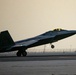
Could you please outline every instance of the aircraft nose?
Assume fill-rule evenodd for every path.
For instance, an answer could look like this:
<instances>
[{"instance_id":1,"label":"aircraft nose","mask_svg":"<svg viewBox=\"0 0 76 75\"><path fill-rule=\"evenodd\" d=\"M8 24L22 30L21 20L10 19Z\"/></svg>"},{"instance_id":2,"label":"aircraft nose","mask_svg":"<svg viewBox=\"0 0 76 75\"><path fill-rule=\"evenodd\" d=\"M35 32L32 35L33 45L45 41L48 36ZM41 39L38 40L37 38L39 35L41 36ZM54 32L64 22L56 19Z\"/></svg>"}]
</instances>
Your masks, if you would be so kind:
<instances>
[{"instance_id":1,"label":"aircraft nose","mask_svg":"<svg viewBox=\"0 0 76 75\"><path fill-rule=\"evenodd\" d=\"M76 30L71 30L70 33L75 34L76 34Z\"/></svg>"}]
</instances>

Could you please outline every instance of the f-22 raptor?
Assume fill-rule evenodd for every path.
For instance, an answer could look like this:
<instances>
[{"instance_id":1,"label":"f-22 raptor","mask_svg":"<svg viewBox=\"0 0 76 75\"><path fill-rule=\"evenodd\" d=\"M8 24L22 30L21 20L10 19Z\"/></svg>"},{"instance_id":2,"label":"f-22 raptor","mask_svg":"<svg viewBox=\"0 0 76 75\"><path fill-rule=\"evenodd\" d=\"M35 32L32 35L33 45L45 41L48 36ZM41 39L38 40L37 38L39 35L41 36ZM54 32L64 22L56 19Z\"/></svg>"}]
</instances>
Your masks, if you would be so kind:
<instances>
[{"instance_id":1,"label":"f-22 raptor","mask_svg":"<svg viewBox=\"0 0 76 75\"><path fill-rule=\"evenodd\" d=\"M14 42L11 36L8 31L9 30L2 31L0 34L0 53L3 52L7 52L14 51L18 50L17 51L16 55L19 56L26 56L27 54L26 50L29 48L42 45L50 43L51 45L51 48L54 48L56 46L52 45L53 42L56 42L63 39L71 36L75 34L76 34L76 30L66 30L58 28L57 29L51 30L40 35L30 38L22 40L21 40Z\"/></svg>"}]
</instances>

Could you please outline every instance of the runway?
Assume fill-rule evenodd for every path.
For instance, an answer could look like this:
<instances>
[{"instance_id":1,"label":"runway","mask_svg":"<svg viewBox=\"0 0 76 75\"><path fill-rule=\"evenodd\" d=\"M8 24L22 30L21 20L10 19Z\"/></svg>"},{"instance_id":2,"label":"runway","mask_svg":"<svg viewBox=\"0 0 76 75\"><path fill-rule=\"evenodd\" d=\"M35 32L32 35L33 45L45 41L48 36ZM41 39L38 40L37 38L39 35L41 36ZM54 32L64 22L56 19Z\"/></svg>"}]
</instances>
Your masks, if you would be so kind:
<instances>
[{"instance_id":1,"label":"runway","mask_svg":"<svg viewBox=\"0 0 76 75\"><path fill-rule=\"evenodd\" d=\"M10 75L76 75L76 56L72 57L68 56L70 57L63 57L65 56L60 57L56 57L46 56L47 57L44 56L40 57L42 56L38 57L33 57L35 56L31 57L30 56L26 57L20 57L10 56L12 57L8 56L6 57L0 57L0 75L7 75L5 74Z\"/></svg>"},{"instance_id":2,"label":"runway","mask_svg":"<svg viewBox=\"0 0 76 75\"><path fill-rule=\"evenodd\" d=\"M61 52L57 53L50 53L52 52L48 53L49 52L43 53L28 53L26 57L20 56L22 57L17 57L16 54L16 52L12 52L14 53L10 52L8 53L0 53L0 63L2 61L3 62L16 61L45 61L52 60L50 61L55 60L76 60L76 52L68 53L59 53Z\"/></svg>"},{"instance_id":3,"label":"runway","mask_svg":"<svg viewBox=\"0 0 76 75\"><path fill-rule=\"evenodd\" d=\"M5 74L10 75L76 75L76 56L74 55L69 55L67 56L68 55L63 56L65 55L29 55L26 57L18 57L14 54L15 55L11 54L1 54L0 57L0 75L7 75Z\"/></svg>"},{"instance_id":4,"label":"runway","mask_svg":"<svg viewBox=\"0 0 76 75\"><path fill-rule=\"evenodd\" d=\"M29 56L24 57L10 56L0 56L0 62L3 61L1 62L5 61L3 62L16 61L45 61L52 60L50 61L55 60L76 60L76 56L74 55L69 56L71 55L66 56L68 55L32 55L34 56L29 55Z\"/></svg>"}]
</instances>

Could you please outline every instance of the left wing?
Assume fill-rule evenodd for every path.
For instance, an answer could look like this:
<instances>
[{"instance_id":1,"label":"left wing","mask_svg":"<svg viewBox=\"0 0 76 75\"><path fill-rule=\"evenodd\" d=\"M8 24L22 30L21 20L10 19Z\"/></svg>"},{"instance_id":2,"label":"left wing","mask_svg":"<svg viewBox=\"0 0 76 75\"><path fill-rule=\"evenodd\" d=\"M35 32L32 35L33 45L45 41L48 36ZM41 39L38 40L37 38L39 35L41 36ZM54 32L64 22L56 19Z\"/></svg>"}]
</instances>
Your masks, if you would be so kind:
<instances>
[{"instance_id":1,"label":"left wing","mask_svg":"<svg viewBox=\"0 0 76 75\"><path fill-rule=\"evenodd\" d=\"M14 47L26 47L31 45L36 44L41 41L44 41L49 40L47 39L52 39L56 36L39 36L25 40L19 41L15 43ZM50 43L49 41L48 43ZM45 43L46 43L47 42L45 42Z\"/></svg>"}]
</instances>

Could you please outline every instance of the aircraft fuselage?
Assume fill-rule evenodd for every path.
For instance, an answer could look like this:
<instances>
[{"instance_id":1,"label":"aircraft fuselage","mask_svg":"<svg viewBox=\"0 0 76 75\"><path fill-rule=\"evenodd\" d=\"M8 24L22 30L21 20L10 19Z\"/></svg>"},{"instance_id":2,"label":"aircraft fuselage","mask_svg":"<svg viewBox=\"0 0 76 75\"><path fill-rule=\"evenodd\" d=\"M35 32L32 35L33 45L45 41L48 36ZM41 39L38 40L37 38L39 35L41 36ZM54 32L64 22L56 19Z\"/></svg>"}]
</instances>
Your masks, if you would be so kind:
<instances>
[{"instance_id":1,"label":"aircraft fuselage","mask_svg":"<svg viewBox=\"0 0 76 75\"><path fill-rule=\"evenodd\" d=\"M26 50L29 48L42 45L50 43L56 42L63 39L71 36L75 34L76 34L76 30L67 30L57 29L52 30L54 31L49 31L37 36L27 39L14 42L8 31L4 31L0 33L0 52L6 52L18 50L17 55L17 56L21 56L21 54L24 56L28 55L27 54ZM54 45L51 45L51 48L54 48Z\"/></svg>"}]
</instances>

